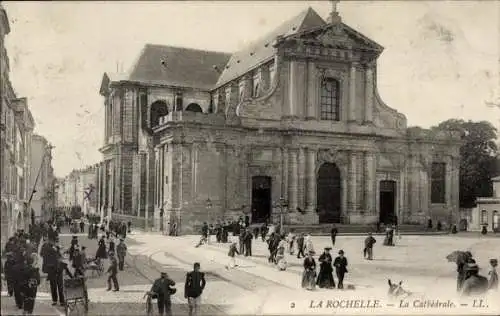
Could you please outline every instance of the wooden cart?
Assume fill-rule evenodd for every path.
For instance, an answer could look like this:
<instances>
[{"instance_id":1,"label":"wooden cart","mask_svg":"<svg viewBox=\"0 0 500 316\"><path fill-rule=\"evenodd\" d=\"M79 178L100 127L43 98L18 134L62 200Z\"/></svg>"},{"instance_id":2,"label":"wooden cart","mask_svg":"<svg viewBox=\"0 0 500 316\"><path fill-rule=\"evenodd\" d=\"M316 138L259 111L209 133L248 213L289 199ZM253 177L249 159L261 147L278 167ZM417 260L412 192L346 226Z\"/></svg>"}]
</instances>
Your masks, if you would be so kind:
<instances>
[{"instance_id":1,"label":"wooden cart","mask_svg":"<svg viewBox=\"0 0 500 316\"><path fill-rule=\"evenodd\" d=\"M70 279L65 279L64 282L65 306L65 315L86 315L88 311L88 305L89 303L85 277L78 277ZM83 305L83 308L80 306Z\"/></svg>"}]
</instances>

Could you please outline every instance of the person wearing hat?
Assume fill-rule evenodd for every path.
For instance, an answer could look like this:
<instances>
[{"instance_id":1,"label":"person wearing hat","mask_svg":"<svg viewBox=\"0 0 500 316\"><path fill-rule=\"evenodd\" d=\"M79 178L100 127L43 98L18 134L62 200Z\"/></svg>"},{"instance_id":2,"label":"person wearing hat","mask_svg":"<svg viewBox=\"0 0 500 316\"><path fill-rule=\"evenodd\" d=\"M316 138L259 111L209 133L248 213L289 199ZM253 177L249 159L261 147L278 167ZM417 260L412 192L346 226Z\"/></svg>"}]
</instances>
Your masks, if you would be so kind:
<instances>
[{"instance_id":1,"label":"person wearing hat","mask_svg":"<svg viewBox=\"0 0 500 316\"><path fill-rule=\"evenodd\" d=\"M39 269L37 266L37 262L38 258L37 254L31 254L27 259L27 266L23 270L22 281L23 303L24 315L32 315L34 308L37 292L38 287L40 284L40 274Z\"/></svg>"},{"instance_id":2,"label":"person wearing hat","mask_svg":"<svg viewBox=\"0 0 500 316\"><path fill-rule=\"evenodd\" d=\"M326 247L328 248L324 248L324 252L320 255L319 259L320 265L320 271L318 275L316 284L321 288L325 288L330 289L335 288L335 284L333 276L332 258L330 254L331 247Z\"/></svg>"},{"instance_id":3,"label":"person wearing hat","mask_svg":"<svg viewBox=\"0 0 500 316\"><path fill-rule=\"evenodd\" d=\"M485 293L488 289L488 280L486 277L479 275L479 266L475 263L467 263L464 269L466 274L466 278L463 284L461 292L463 296L470 296L481 295Z\"/></svg>"},{"instance_id":4,"label":"person wearing hat","mask_svg":"<svg viewBox=\"0 0 500 316\"><path fill-rule=\"evenodd\" d=\"M364 255L365 259L369 260L373 260L373 247L376 242L376 239L373 237L371 231L370 233L369 231L368 236L365 240Z\"/></svg>"},{"instance_id":5,"label":"person wearing hat","mask_svg":"<svg viewBox=\"0 0 500 316\"><path fill-rule=\"evenodd\" d=\"M347 259L344 255L344 251L343 250L339 250L338 254L340 255L335 258L333 265L336 269L336 273L338 280L338 289L343 289L343 282L345 274L346 273L348 272L347 268L348 264Z\"/></svg>"},{"instance_id":6,"label":"person wearing hat","mask_svg":"<svg viewBox=\"0 0 500 316\"><path fill-rule=\"evenodd\" d=\"M118 267L114 252L109 252L110 265L107 271L109 275L107 281L108 286L107 291L111 291L112 287L112 283L113 281L114 290L112 291L116 292L119 291L119 284L117 279Z\"/></svg>"},{"instance_id":7,"label":"person wearing hat","mask_svg":"<svg viewBox=\"0 0 500 316\"><path fill-rule=\"evenodd\" d=\"M202 272L200 272L200 265L198 262L194 262L193 271L187 273L186 276L184 292L184 297L188 300L189 312L189 316L199 315L199 309L201 302L201 296L204 289L206 285L205 274Z\"/></svg>"},{"instance_id":8,"label":"person wearing hat","mask_svg":"<svg viewBox=\"0 0 500 316\"><path fill-rule=\"evenodd\" d=\"M167 315L172 315L171 306L172 305L171 300L171 295L175 294L176 290L173 286L175 286L175 282L169 278L166 272L161 272L160 278L156 279L153 284L150 291L153 295L153 298L157 299L159 314L162 315L165 313Z\"/></svg>"},{"instance_id":9,"label":"person wearing hat","mask_svg":"<svg viewBox=\"0 0 500 316\"><path fill-rule=\"evenodd\" d=\"M14 292L14 288L15 274L14 268L16 263L13 252L7 252L6 255L6 260L4 264L4 272L5 278L7 285L8 294L9 296L13 296Z\"/></svg>"},{"instance_id":10,"label":"person wearing hat","mask_svg":"<svg viewBox=\"0 0 500 316\"><path fill-rule=\"evenodd\" d=\"M117 248L118 266L120 271L123 271L124 269L124 262L127 251L127 247L125 243L123 238L120 238L119 244L118 244L116 248Z\"/></svg>"},{"instance_id":11,"label":"person wearing hat","mask_svg":"<svg viewBox=\"0 0 500 316\"><path fill-rule=\"evenodd\" d=\"M307 253L307 257L305 258L303 263L304 271L302 277L302 288L304 288L308 290L314 290L316 284L315 280L316 276L316 263L313 257L314 252L312 251L311 251Z\"/></svg>"},{"instance_id":12,"label":"person wearing hat","mask_svg":"<svg viewBox=\"0 0 500 316\"><path fill-rule=\"evenodd\" d=\"M498 278L498 274L496 270L496 268L498 264L498 260L496 259L490 259L490 263L491 269L488 274L489 274L490 278L489 277L489 282L488 286L489 290L498 290L498 285L499 281Z\"/></svg>"}]
</instances>

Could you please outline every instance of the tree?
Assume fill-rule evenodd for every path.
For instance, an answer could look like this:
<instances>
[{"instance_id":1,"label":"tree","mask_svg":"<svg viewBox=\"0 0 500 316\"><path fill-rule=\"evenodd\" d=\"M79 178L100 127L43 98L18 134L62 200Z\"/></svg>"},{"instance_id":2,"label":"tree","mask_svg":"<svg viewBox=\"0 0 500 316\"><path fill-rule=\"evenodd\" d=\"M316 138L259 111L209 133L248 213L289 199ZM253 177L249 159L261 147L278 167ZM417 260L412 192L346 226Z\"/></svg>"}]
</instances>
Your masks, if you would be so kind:
<instances>
[{"instance_id":1,"label":"tree","mask_svg":"<svg viewBox=\"0 0 500 316\"><path fill-rule=\"evenodd\" d=\"M460 207L475 207L475 202L477 197L489 197L492 193L492 186L491 179L497 172L498 147L496 143L497 137L497 130L490 122L484 121L477 122L451 119L441 123L432 129L462 131L462 136L463 144L460 149L461 162L460 163Z\"/></svg>"}]
</instances>

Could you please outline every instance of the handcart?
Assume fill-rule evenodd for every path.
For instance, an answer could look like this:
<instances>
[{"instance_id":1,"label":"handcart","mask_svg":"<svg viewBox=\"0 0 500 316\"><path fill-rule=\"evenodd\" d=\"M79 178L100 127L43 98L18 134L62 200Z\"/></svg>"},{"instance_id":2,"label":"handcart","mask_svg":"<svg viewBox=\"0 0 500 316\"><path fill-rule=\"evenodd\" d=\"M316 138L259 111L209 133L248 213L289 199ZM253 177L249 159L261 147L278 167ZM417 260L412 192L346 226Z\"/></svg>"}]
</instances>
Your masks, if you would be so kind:
<instances>
[{"instance_id":1,"label":"handcart","mask_svg":"<svg viewBox=\"0 0 500 316\"><path fill-rule=\"evenodd\" d=\"M153 315L154 314L153 307L153 300L156 299L157 299L157 294L149 291L145 293L144 297L146 300L146 315L149 316Z\"/></svg>"},{"instance_id":2,"label":"handcart","mask_svg":"<svg viewBox=\"0 0 500 316\"><path fill-rule=\"evenodd\" d=\"M84 277L78 277L70 279L65 279L64 282L65 306L65 315L83 315L87 314L89 308L88 291L87 293L86 278ZM79 305L83 302L83 314Z\"/></svg>"}]
</instances>

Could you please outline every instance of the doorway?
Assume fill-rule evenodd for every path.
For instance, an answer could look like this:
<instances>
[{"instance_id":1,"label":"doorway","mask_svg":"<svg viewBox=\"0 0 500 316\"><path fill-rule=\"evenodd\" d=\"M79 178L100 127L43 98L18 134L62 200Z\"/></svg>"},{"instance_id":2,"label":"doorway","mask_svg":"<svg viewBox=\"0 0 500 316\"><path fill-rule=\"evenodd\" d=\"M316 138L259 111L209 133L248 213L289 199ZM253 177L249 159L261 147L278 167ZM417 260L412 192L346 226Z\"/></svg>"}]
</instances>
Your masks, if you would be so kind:
<instances>
[{"instance_id":1,"label":"doorway","mask_svg":"<svg viewBox=\"0 0 500 316\"><path fill-rule=\"evenodd\" d=\"M325 163L319 168L317 179L317 204L319 220L319 223L341 223L341 178L340 171L336 164L332 163Z\"/></svg>"},{"instance_id":2,"label":"doorway","mask_svg":"<svg viewBox=\"0 0 500 316\"><path fill-rule=\"evenodd\" d=\"M394 224L396 215L395 212L396 187L396 182L389 180L380 181L380 200L379 204L380 208L380 212L379 219L380 223L389 224Z\"/></svg>"},{"instance_id":3,"label":"doorway","mask_svg":"<svg viewBox=\"0 0 500 316\"><path fill-rule=\"evenodd\" d=\"M271 214L271 177L265 176L253 176L252 179L252 223L263 223L269 219Z\"/></svg>"}]
</instances>

